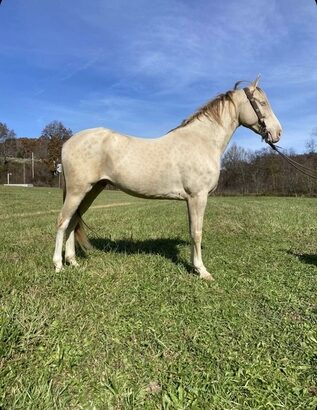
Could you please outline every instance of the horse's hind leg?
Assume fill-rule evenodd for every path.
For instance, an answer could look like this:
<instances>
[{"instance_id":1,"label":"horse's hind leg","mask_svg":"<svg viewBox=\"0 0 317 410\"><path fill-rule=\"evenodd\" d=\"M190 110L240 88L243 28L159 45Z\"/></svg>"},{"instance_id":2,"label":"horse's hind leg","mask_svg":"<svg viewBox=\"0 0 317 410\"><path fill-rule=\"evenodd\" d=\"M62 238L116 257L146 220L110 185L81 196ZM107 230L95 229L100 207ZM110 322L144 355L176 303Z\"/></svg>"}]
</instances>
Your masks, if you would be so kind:
<instances>
[{"instance_id":1,"label":"horse's hind leg","mask_svg":"<svg viewBox=\"0 0 317 410\"><path fill-rule=\"evenodd\" d=\"M188 208L189 223L190 233L192 241L192 264L194 268L199 274L201 278L208 280L213 280L213 278L207 270L204 265L202 259L201 250L202 230L204 213L208 197L207 193L202 193L192 197L188 198L187 202Z\"/></svg>"},{"instance_id":2,"label":"horse's hind leg","mask_svg":"<svg viewBox=\"0 0 317 410\"><path fill-rule=\"evenodd\" d=\"M76 260L75 249L75 239L74 228L72 228L69 233L67 231L66 234L65 255L65 261L70 264L70 265L75 267L79 265L78 264Z\"/></svg>"},{"instance_id":3,"label":"horse's hind leg","mask_svg":"<svg viewBox=\"0 0 317 410\"><path fill-rule=\"evenodd\" d=\"M75 215L74 215L72 223L68 227L66 233L65 259L67 263L73 266L78 266L75 256L75 233L74 235L75 228L78 222L78 213L80 217L85 213L102 190L103 190L107 183L107 182L103 180L97 182L93 187L84 197L81 202Z\"/></svg>"},{"instance_id":4,"label":"horse's hind leg","mask_svg":"<svg viewBox=\"0 0 317 410\"><path fill-rule=\"evenodd\" d=\"M89 185L80 190L78 189L75 191L68 190L66 196L63 206L58 218L58 227L56 237L55 249L53 259L54 264L56 272L59 272L62 268L62 252L64 235L67 228L70 226L70 233L71 231L71 227L75 225L76 218L75 214L81 202L85 196L87 192L91 189L91 185ZM69 246L70 249L70 243Z\"/></svg>"}]
</instances>

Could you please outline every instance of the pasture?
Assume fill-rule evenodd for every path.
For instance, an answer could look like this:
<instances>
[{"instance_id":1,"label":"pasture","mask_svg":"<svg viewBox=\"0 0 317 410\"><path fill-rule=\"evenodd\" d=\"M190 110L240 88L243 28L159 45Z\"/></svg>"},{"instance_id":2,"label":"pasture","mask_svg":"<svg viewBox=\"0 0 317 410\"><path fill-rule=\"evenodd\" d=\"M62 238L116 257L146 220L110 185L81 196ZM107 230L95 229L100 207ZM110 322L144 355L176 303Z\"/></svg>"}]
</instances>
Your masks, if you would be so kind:
<instances>
[{"instance_id":1,"label":"pasture","mask_svg":"<svg viewBox=\"0 0 317 410\"><path fill-rule=\"evenodd\" d=\"M210 197L204 221L203 254L205 264L215 278L216 282L206 282L191 273L188 265L190 247L185 203L172 201L140 200L118 192L103 192L83 219L95 230L88 233L95 249L79 257L80 268L68 268L55 274L51 260L54 246L56 216L61 204L62 193L59 189L37 188L8 188L0 187L0 305L0 409L194 409L316 409L317 399L317 199L304 198Z\"/></svg>"}]
</instances>

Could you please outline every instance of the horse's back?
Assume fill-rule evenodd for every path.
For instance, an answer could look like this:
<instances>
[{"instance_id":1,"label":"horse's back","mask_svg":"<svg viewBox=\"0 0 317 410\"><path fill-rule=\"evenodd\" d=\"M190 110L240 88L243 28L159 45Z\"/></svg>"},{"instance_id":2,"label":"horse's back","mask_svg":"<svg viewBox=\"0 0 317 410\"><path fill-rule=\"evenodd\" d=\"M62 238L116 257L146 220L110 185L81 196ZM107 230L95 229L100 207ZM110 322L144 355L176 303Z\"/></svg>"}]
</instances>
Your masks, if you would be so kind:
<instances>
[{"instance_id":1,"label":"horse's back","mask_svg":"<svg viewBox=\"0 0 317 410\"><path fill-rule=\"evenodd\" d=\"M116 138L119 134L110 129L104 128L93 128L91 129L86 129L77 133L68 140L63 146L63 159L67 158L71 151L75 151L79 153L96 150L99 151L100 147L108 140L112 138ZM124 134L119 136L124 139L125 138Z\"/></svg>"},{"instance_id":2,"label":"horse's back","mask_svg":"<svg viewBox=\"0 0 317 410\"><path fill-rule=\"evenodd\" d=\"M154 142L159 139L146 139L125 135L106 128L94 128L81 131L69 139L64 145L62 151L62 159L63 167L66 173L70 170L76 171L83 170L89 174L93 174L97 179L111 177L107 174L120 173L120 168L125 168L129 165L130 168L137 163L139 167L146 164L150 158L158 154L157 148L158 144Z\"/></svg>"}]
</instances>

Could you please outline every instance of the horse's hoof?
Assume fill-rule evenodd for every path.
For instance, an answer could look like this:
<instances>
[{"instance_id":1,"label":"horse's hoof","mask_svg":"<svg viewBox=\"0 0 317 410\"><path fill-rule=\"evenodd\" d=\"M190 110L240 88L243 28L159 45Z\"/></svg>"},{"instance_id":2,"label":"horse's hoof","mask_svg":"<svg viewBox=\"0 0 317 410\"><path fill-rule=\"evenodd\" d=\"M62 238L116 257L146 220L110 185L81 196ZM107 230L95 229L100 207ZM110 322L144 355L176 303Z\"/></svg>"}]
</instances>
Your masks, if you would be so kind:
<instances>
[{"instance_id":1,"label":"horse's hoof","mask_svg":"<svg viewBox=\"0 0 317 410\"><path fill-rule=\"evenodd\" d=\"M74 261L69 264L73 267L79 267L80 266L78 262L76 261Z\"/></svg>"},{"instance_id":2,"label":"horse's hoof","mask_svg":"<svg viewBox=\"0 0 317 410\"><path fill-rule=\"evenodd\" d=\"M79 263L74 259L70 259L66 261L68 262L67 263L72 267L79 267Z\"/></svg>"},{"instance_id":3,"label":"horse's hoof","mask_svg":"<svg viewBox=\"0 0 317 410\"><path fill-rule=\"evenodd\" d=\"M213 281L215 280L212 275L208 272L203 272L202 274L201 272L199 277L202 279L209 281Z\"/></svg>"}]
</instances>

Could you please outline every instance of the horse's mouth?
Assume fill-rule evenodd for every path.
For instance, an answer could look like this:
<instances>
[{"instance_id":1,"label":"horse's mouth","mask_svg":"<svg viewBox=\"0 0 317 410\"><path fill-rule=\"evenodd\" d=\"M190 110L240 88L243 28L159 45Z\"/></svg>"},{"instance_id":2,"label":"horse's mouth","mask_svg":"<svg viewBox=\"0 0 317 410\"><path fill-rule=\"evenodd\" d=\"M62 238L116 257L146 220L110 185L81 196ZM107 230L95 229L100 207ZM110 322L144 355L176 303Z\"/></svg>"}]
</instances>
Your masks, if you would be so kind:
<instances>
[{"instance_id":1,"label":"horse's mouth","mask_svg":"<svg viewBox=\"0 0 317 410\"><path fill-rule=\"evenodd\" d=\"M266 130L265 131L261 133L262 139L263 140L267 143L271 143L273 142L272 133Z\"/></svg>"},{"instance_id":2,"label":"horse's mouth","mask_svg":"<svg viewBox=\"0 0 317 410\"><path fill-rule=\"evenodd\" d=\"M266 143L275 143L279 141L279 138L274 138L271 132L267 130L262 136Z\"/></svg>"},{"instance_id":3,"label":"horse's mouth","mask_svg":"<svg viewBox=\"0 0 317 410\"><path fill-rule=\"evenodd\" d=\"M265 140L266 142L270 142L273 143L273 139L272 135L270 131L267 131L265 135Z\"/></svg>"}]
</instances>

